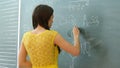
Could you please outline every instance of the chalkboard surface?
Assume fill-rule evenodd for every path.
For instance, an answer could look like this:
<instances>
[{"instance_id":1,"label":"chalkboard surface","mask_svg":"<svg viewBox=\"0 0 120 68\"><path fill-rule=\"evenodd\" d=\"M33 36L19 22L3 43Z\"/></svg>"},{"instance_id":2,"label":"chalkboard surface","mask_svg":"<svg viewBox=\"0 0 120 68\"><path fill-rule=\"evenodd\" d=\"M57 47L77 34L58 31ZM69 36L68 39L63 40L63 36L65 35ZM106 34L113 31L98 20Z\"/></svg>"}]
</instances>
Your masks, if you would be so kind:
<instances>
[{"instance_id":1,"label":"chalkboard surface","mask_svg":"<svg viewBox=\"0 0 120 68\"><path fill-rule=\"evenodd\" d=\"M21 39L24 32L32 29L32 13L34 8L39 4L46 4L52 6L54 9L54 21L52 29L56 30L67 40L72 43L73 43L73 40L72 29L75 24L78 26L81 31L80 37L81 47L81 55L77 57L74 57L67 53L63 51L62 52L59 56L59 68L120 68L120 27L120 1L118 0L76 0L21 0L21 18L20 37Z\"/></svg>"}]
</instances>

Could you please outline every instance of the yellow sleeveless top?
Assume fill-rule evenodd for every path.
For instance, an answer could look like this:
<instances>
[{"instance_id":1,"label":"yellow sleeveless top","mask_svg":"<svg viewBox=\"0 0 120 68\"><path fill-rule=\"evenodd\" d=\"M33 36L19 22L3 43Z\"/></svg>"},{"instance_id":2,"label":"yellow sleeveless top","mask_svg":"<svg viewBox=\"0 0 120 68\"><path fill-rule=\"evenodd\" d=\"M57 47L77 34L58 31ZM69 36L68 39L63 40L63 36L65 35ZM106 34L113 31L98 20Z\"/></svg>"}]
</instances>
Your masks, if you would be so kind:
<instances>
[{"instance_id":1,"label":"yellow sleeveless top","mask_svg":"<svg viewBox=\"0 0 120 68\"><path fill-rule=\"evenodd\" d=\"M29 57L30 57L30 60L32 64L32 68L58 68L58 62L57 64L58 60L58 51L57 46L54 45L54 40L57 34L57 32L53 30L45 30L45 31L39 34L34 34L30 31L26 32L23 36L22 42L23 42L26 49Z\"/></svg>"}]
</instances>

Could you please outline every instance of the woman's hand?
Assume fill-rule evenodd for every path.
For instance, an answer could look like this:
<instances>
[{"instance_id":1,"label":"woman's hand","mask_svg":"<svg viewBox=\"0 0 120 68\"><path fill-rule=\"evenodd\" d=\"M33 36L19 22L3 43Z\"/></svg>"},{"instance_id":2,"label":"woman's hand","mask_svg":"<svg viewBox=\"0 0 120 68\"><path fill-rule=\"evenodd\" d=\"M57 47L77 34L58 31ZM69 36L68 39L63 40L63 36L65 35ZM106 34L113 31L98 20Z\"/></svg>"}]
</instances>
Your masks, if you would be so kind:
<instances>
[{"instance_id":1,"label":"woman's hand","mask_svg":"<svg viewBox=\"0 0 120 68\"><path fill-rule=\"evenodd\" d=\"M76 26L73 27L73 32L74 38L75 40L79 38L79 33L80 35L78 27Z\"/></svg>"}]
</instances>

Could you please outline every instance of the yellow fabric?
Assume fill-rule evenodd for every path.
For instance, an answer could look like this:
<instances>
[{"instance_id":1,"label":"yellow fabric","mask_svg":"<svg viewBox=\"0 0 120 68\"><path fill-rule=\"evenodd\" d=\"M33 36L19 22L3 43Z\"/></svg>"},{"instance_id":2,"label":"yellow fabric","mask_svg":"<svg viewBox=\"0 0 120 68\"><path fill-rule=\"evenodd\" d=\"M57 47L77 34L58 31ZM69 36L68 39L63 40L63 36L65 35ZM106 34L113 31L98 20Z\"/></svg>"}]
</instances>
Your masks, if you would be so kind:
<instances>
[{"instance_id":1,"label":"yellow fabric","mask_svg":"<svg viewBox=\"0 0 120 68\"><path fill-rule=\"evenodd\" d=\"M30 31L25 33L22 40L29 56L30 58L30 60L32 64L32 68L58 68L58 62L57 64L58 60L58 51L57 46L54 45L54 41L55 37L57 34L57 32L52 30L47 30L39 34L34 34Z\"/></svg>"}]
</instances>

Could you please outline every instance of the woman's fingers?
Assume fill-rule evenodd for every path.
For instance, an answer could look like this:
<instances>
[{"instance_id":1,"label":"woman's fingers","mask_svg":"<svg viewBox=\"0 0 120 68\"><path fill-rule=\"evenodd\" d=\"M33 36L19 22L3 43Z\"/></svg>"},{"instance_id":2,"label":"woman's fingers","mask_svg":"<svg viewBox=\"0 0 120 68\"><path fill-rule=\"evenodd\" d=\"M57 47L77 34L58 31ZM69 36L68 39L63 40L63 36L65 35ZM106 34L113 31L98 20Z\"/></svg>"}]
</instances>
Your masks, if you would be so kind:
<instances>
[{"instance_id":1,"label":"woman's fingers","mask_svg":"<svg viewBox=\"0 0 120 68\"><path fill-rule=\"evenodd\" d=\"M77 26L74 26L73 29L73 33L75 37L78 37L79 35L79 30Z\"/></svg>"}]
</instances>

